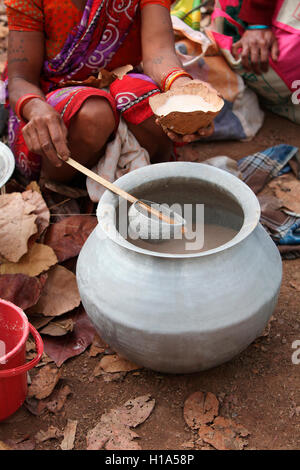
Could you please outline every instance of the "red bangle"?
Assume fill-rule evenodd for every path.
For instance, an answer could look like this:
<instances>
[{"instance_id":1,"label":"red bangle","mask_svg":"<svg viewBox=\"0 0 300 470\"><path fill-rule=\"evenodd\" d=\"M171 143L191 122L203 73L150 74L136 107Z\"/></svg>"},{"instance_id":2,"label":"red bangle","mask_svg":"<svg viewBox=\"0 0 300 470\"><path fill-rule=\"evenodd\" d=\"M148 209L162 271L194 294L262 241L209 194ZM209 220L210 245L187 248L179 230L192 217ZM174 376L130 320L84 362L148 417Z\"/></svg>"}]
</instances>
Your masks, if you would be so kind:
<instances>
[{"instance_id":1,"label":"red bangle","mask_svg":"<svg viewBox=\"0 0 300 470\"><path fill-rule=\"evenodd\" d=\"M180 72L174 72L167 80L165 86L165 91L169 91L175 80L182 77L187 77L191 79L191 80L193 79L191 75L186 72L182 71Z\"/></svg>"},{"instance_id":2,"label":"red bangle","mask_svg":"<svg viewBox=\"0 0 300 470\"><path fill-rule=\"evenodd\" d=\"M161 89L164 93L165 89L165 85L167 80L170 76L171 75L175 72L178 72L185 71L181 68L177 67L176 68L172 68L163 78L161 82Z\"/></svg>"},{"instance_id":3,"label":"red bangle","mask_svg":"<svg viewBox=\"0 0 300 470\"><path fill-rule=\"evenodd\" d=\"M19 120L23 120L22 111L25 104L29 101L33 99L39 99L43 101L46 101L45 98L40 95L36 94L26 94L18 100L15 109L15 113L19 119Z\"/></svg>"},{"instance_id":4,"label":"red bangle","mask_svg":"<svg viewBox=\"0 0 300 470\"><path fill-rule=\"evenodd\" d=\"M166 75L162 81L161 88L163 92L164 92L168 91L173 83L177 78L184 77L188 77L192 79L194 78L187 72L184 69L180 68L174 68Z\"/></svg>"}]
</instances>

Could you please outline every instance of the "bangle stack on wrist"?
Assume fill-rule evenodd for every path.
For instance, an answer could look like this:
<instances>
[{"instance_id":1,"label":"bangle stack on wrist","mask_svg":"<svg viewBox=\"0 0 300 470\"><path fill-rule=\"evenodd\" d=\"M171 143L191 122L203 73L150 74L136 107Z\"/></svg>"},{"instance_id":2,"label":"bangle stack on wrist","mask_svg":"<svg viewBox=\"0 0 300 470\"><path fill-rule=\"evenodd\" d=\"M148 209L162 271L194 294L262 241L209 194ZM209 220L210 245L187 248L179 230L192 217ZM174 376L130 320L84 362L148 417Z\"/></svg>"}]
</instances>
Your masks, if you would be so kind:
<instances>
[{"instance_id":1,"label":"bangle stack on wrist","mask_svg":"<svg viewBox=\"0 0 300 470\"><path fill-rule=\"evenodd\" d=\"M46 100L43 96L36 94L26 94L18 100L15 109L15 113L17 116L19 120L23 120L22 111L26 103L27 104L30 100L35 99L39 99L43 101L47 101Z\"/></svg>"},{"instance_id":2,"label":"bangle stack on wrist","mask_svg":"<svg viewBox=\"0 0 300 470\"><path fill-rule=\"evenodd\" d=\"M187 77L192 79L192 76L183 69L181 68L174 68L169 72L168 72L162 80L161 85L161 89L164 93L165 92L169 90L176 79L182 77Z\"/></svg>"},{"instance_id":3,"label":"bangle stack on wrist","mask_svg":"<svg viewBox=\"0 0 300 470\"><path fill-rule=\"evenodd\" d=\"M247 28L249 30L263 30L271 28L269 27L271 26L263 25L248 25Z\"/></svg>"}]
</instances>

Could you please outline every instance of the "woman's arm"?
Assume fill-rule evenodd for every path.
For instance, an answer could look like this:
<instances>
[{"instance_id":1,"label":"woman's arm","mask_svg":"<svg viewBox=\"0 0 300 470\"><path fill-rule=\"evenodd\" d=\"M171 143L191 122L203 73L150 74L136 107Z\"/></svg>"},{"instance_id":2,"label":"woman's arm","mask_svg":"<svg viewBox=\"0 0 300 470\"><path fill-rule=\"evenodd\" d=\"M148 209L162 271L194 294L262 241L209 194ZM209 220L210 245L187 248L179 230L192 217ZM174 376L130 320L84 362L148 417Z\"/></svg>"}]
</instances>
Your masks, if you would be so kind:
<instances>
[{"instance_id":1,"label":"woman's arm","mask_svg":"<svg viewBox=\"0 0 300 470\"><path fill-rule=\"evenodd\" d=\"M147 5L142 10L142 42L143 64L144 72L160 85L163 78L172 68L177 67L183 68L183 66L175 51L174 35L172 25L170 14L167 8L159 5ZM177 86L192 80L186 76L178 79L173 83Z\"/></svg>"},{"instance_id":2,"label":"woman's arm","mask_svg":"<svg viewBox=\"0 0 300 470\"><path fill-rule=\"evenodd\" d=\"M172 25L170 14L167 8L159 5L147 5L142 10L142 42L143 64L144 72L160 85L162 80L171 69L175 67L183 68L183 66L175 51L174 35ZM172 140L188 142L195 140L199 140L200 136L204 137L211 135L213 131L213 126L208 129L201 129L197 135L189 135L180 137L171 132L167 134ZM172 88L179 87L192 80L188 77L180 77L173 82Z\"/></svg>"},{"instance_id":3,"label":"woman's arm","mask_svg":"<svg viewBox=\"0 0 300 470\"><path fill-rule=\"evenodd\" d=\"M45 98L40 86L40 75L44 58L44 37L42 33L34 32L10 31L9 35L8 56L8 76L9 98L11 107L15 109L18 100L27 94L35 94ZM24 105L22 112L23 117L28 122L23 129L23 133L25 141L29 149L33 152L47 157L56 166L61 166L61 161L57 156L58 152L65 160L71 155L67 146L67 129L60 115L45 101L36 98L31 100Z\"/></svg>"}]
</instances>

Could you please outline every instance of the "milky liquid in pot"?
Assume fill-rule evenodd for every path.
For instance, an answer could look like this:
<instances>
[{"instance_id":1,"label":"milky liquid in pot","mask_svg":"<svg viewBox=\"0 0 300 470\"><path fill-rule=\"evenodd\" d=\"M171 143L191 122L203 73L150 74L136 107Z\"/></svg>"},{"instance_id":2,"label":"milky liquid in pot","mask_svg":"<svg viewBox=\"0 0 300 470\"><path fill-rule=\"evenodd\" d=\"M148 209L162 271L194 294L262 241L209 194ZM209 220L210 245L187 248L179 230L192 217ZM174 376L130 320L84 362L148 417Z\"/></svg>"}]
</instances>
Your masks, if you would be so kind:
<instances>
[{"instance_id":1,"label":"milky liquid in pot","mask_svg":"<svg viewBox=\"0 0 300 470\"><path fill-rule=\"evenodd\" d=\"M171 254L188 254L197 253L210 250L218 247L228 242L234 238L238 232L237 230L219 225L215 224L205 224L204 226L204 243L202 248L200 248L195 244L187 249L187 244L194 244L198 235L198 240L201 240L201 233L198 231L203 229L200 225L197 233L197 227L194 223L191 230L197 234L194 239L189 238L175 239L157 242L155 243L140 239L134 240L128 237L128 241L138 247L146 250Z\"/></svg>"},{"instance_id":2,"label":"milky liquid in pot","mask_svg":"<svg viewBox=\"0 0 300 470\"><path fill-rule=\"evenodd\" d=\"M139 199L143 199L166 204L175 211L174 204L178 204L182 210L176 211L185 218L192 226L192 231L197 231L197 239L201 241L201 237L204 221L204 246L195 245L187 247L186 245L195 242L195 239L187 238L163 241L150 241L138 239L136 240L130 238L127 230L121 231L121 235L130 243L140 248L150 251L155 251L159 253L178 254L193 254L214 249L225 244L234 238L242 228L244 218L242 209L236 200L228 193L221 190L213 184L188 177L180 176L179 177L169 178L165 180L154 181L144 184L142 181L140 185L132 194ZM196 221L196 204L200 204L204 206L204 220ZM186 212L186 209L192 207L192 213ZM119 231L118 218L118 211L117 214L117 228ZM123 209L128 210L127 206ZM192 220L189 219L192 214Z\"/></svg>"}]
</instances>

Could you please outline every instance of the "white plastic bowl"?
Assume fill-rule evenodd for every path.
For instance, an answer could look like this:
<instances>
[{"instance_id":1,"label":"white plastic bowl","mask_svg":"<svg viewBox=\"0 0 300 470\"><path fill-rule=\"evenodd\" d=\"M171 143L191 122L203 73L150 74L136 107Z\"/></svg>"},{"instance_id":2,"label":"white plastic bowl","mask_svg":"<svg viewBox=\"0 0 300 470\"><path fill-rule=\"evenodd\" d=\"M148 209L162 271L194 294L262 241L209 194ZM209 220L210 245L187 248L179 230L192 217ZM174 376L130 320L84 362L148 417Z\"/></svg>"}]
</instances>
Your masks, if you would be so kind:
<instances>
[{"instance_id":1,"label":"white plastic bowl","mask_svg":"<svg viewBox=\"0 0 300 470\"><path fill-rule=\"evenodd\" d=\"M15 167L15 159L13 154L9 148L8 146L1 142L0 143L0 188L1 188L5 185L12 175L14 171Z\"/></svg>"}]
</instances>

